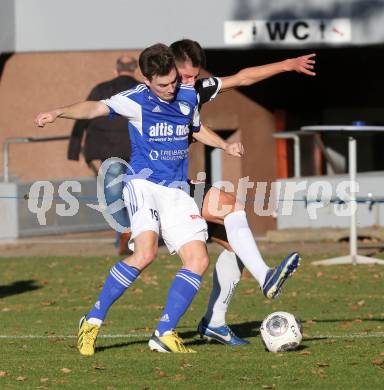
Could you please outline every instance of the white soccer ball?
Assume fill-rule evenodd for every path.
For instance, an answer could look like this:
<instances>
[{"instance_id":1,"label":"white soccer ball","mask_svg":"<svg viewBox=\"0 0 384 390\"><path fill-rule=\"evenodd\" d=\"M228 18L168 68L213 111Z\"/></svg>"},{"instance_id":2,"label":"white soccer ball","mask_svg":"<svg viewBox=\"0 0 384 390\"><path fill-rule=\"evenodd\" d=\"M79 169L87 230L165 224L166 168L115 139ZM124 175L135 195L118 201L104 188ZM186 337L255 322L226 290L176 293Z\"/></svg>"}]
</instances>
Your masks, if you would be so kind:
<instances>
[{"instance_id":1,"label":"white soccer ball","mask_svg":"<svg viewBox=\"0 0 384 390\"><path fill-rule=\"evenodd\" d=\"M260 330L262 340L266 348L271 352L282 352L296 349L300 344L302 340L302 327L300 321L295 318L295 316L290 313L281 311L269 314L263 321Z\"/></svg>"}]
</instances>

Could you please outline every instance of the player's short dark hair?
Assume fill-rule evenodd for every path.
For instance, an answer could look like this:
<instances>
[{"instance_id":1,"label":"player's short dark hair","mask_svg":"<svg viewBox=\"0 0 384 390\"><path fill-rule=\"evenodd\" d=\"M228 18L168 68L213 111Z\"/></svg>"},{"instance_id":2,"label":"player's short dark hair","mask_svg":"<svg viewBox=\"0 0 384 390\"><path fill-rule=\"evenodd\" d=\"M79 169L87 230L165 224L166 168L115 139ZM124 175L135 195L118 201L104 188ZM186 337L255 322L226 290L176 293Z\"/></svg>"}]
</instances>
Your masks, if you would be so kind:
<instances>
[{"instance_id":1,"label":"player's short dark hair","mask_svg":"<svg viewBox=\"0 0 384 390\"><path fill-rule=\"evenodd\" d=\"M138 63L136 59L132 57L128 57L125 55L120 57L119 57L116 62L116 71L119 73L124 72L128 72L132 73L137 69Z\"/></svg>"},{"instance_id":2,"label":"player's short dark hair","mask_svg":"<svg viewBox=\"0 0 384 390\"><path fill-rule=\"evenodd\" d=\"M139 59L139 63L142 74L149 80L151 81L154 75L163 76L167 75L176 67L174 58L171 49L167 46L163 44L159 43L145 49L140 55Z\"/></svg>"},{"instance_id":3,"label":"player's short dark hair","mask_svg":"<svg viewBox=\"0 0 384 390\"><path fill-rule=\"evenodd\" d=\"M205 54L202 48L198 42L188 39L182 39L171 44L170 47L173 53L176 63L183 63L187 61L191 61L193 67L205 68L206 64L206 59Z\"/></svg>"}]
</instances>

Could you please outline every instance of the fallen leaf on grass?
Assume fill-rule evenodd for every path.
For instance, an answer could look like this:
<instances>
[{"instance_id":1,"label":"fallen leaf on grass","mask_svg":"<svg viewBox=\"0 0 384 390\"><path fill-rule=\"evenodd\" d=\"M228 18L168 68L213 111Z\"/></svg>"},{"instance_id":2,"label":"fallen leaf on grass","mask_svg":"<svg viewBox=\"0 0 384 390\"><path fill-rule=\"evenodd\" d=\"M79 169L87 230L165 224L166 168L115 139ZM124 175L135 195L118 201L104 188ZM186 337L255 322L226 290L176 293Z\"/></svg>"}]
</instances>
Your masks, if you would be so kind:
<instances>
[{"instance_id":1,"label":"fallen leaf on grass","mask_svg":"<svg viewBox=\"0 0 384 390\"><path fill-rule=\"evenodd\" d=\"M16 379L16 381L25 381L27 378L23 376L18 376Z\"/></svg>"},{"instance_id":2,"label":"fallen leaf on grass","mask_svg":"<svg viewBox=\"0 0 384 390\"><path fill-rule=\"evenodd\" d=\"M372 364L379 366L380 366L384 365L384 360L381 358L376 358L372 360Z\"/></svg>"},{"instance_id":3,"label":"fallen leaf on grass","mask_svg":"<svg viewBox=\"0 0 384 390\"><path fill-rule=\"evenodd\" d=\"M96 370L105 370L106 368L105 366L98 364L97 364L92 367Z\"/></svg>"},{"instance_id":4,"label":"fallen leaf on grass","mask_svg":"<svg viewBox=\"0 0 384 390\"><path fill-rule=\"evenodd\" d=\"M155 368L157 376L160 377L167 377L167 374L158 367Z\"/></svg>"},{"instance_id":5,"label":"fallen leaf on grass","mask_svg":"<svg viewBox=\"0 0 384 390\"><path fill-rule=\"evenodd\" d=\"M256 291L252 288L245 290L242 295L253 295L255 292Z\"/></svg>"},{"instance_id":6,"label":"fallen leaf on grass","mask_svg":"<svg viewBox=\"0 0 384 390\"><path fill-rule=\"evenodd\" d=\"M324 362L316 362L316 365L319 367L329 367L329 364Z\"/></svg>"},{"instance_id":7,"label":"fallen leaf on grass","mask_svg":"<svg viewBox=\"0 0 384 390\"><path fill-rule=\"evenodd\" d=\"M44 383L45 382L49 381L49 378L40 378L40 382Z\"/></svg>"},{"instance_id":8,"label":"fallen leaf on grass","mask_svg":"<svg viewBox=\"0 0 384 390\"><path fill-rule=\"evenodd\" d=\"M141 275L141 281L146 285L153 285L157 286L158 284L157 279L156 281L157 277L156 275L144 274L145 275Z\"/></svg>"},{"instance_id":9,"label":"fallen leaf on grass","mask_svg":"<svg viewBox=\"0 0 384 390\"><path fill-rule=\"evenodd\" d=\"M303 356L307 356L313 354L309 351L300 351L302 352L298 352L297 354Z\"/></svg>"},{"instance_id":10,"label":"fallen leaf on grass","mask_svg":"<svg viewBox=\"0 0 384 390\"><path fill-rule=\"evenodd\" d=\"M8 375L9 374L5 371L0 371L0 377L4 377Z\"/></svg>"},{"instance_id":11,"label":"fallen leaf on grass","mask_svg":"<svg viewBox=\"0 0 384 390\"><path fill-rule=\"evenodd\" d=\"M60 371L66 374L71 372L72 370L68 368L64 367L60 369Z\"/></svg>"},{"instance_id":12,"label":"fallen leaf on grass","mask_svg":"<svg viewBox=\"0 0 384 390\"><path fill-rule=\"evenodd\" d=\"M56 302L54 301L43 301L42 300L41 305L46 306L52 306L56 304Z\"/></svg>"},{"instance_id":13,"label":"fallen leaf on grass","mask_svg":"<svg viewBox=\"0 0 384 390\"><path fill-rule=\"evenodd\" d=\"M321 379L325 379L327 376L324 371L325 370L319 369L318 374L320 378Z\"/></svg>"},{"instance_id":14,"label":"fallen leaf on grass","mask_svg":"<svg viewBox=\"0 0 384 390\"><path fill-rule=\"evenodd\" d=\"M56 379L55 382L55 384L63 385L68 383L68 381L63 379Z\"/></svg>"},{"instance_id":15,"label":"fallen leaf on grass","mask_svg":"<svg viewBox=\"0 0 384 390\"><path fill-rule=\"evenodd\" d=\"M265 384L267 385L262 385L262 388L265 389L273 389L277 386L274 384Z\"/></svg>"},{"instance_id":16,"label":"fallen leaf on grass","mask_svg":"<svg viewBox=\"0 0 384 390\"><path fill-rule=\"evenodd\" d=\"M193 365L185 361L181 361L180 366L182 369L187 368L193 367Z\"/></svg>"},{"instance_id":17,"label":"fallen leaf on grass","mask_svg":"<svg viewBox=\"0 0 384 390\"><path fill-rule=\"evenodd\" d=\"M239 378L241 381L252 381L252 378L244 376Z\"/></svg>"}]
</instances>

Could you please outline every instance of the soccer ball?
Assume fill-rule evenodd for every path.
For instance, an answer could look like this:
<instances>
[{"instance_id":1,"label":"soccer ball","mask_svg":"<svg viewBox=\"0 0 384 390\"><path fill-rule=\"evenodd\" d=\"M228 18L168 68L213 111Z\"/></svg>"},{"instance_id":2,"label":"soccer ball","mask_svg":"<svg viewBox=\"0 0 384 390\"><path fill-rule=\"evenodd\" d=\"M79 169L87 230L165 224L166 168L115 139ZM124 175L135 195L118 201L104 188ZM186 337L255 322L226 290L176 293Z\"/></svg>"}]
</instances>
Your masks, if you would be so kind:
<instances>
[{"instance_id":1,"label":"soccer ball","mask_svg":"<svg viewBox=\"0 0 384 390\"><path fill-rule=\"evenodd\" d=\"M300 345L302 338L302 327L300 321L295 318L295 316L287 312L280 311L269 314L263 321L260 330L262 340L266 348L271 352L282 352L296 349Z\"/></svg>"}]
</instances>

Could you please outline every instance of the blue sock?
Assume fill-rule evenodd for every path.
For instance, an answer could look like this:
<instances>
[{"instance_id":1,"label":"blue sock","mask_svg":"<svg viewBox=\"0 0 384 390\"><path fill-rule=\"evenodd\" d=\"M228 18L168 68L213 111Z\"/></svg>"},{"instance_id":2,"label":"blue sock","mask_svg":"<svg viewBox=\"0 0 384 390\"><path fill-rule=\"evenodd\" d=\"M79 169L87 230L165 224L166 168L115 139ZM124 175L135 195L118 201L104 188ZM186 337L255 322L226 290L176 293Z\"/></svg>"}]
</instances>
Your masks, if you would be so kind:
<instances>
[{"instance_id":1,"label":"blue sock","mask_svg":"<svg viewBox=\"0 0 384 390\"><path fill-rule=\"evenodd\" d=\"M167 299L166 304L159 323L158 322L157 330L160 336L169 330L175 329L179 320L190 305L199 288L201 280L201 276L186 269L181 269L177 274L170 288Z\"/></svg>"},{"instance_id":2,"label":"blue sock","mask_svg":"<svg viewBox=\"0 0 384 390\"><path fill-rule=\"evenodd\" d=\"M103 321L105 318L109 309L112 305L125 291L136 279L141 272L135 268L128 265L121 261L120 261L112 268L106 280L102 290L95 305L94 306L86 317L87 320L91 318L97 319Z\"/></svg>"}]
</instances>

